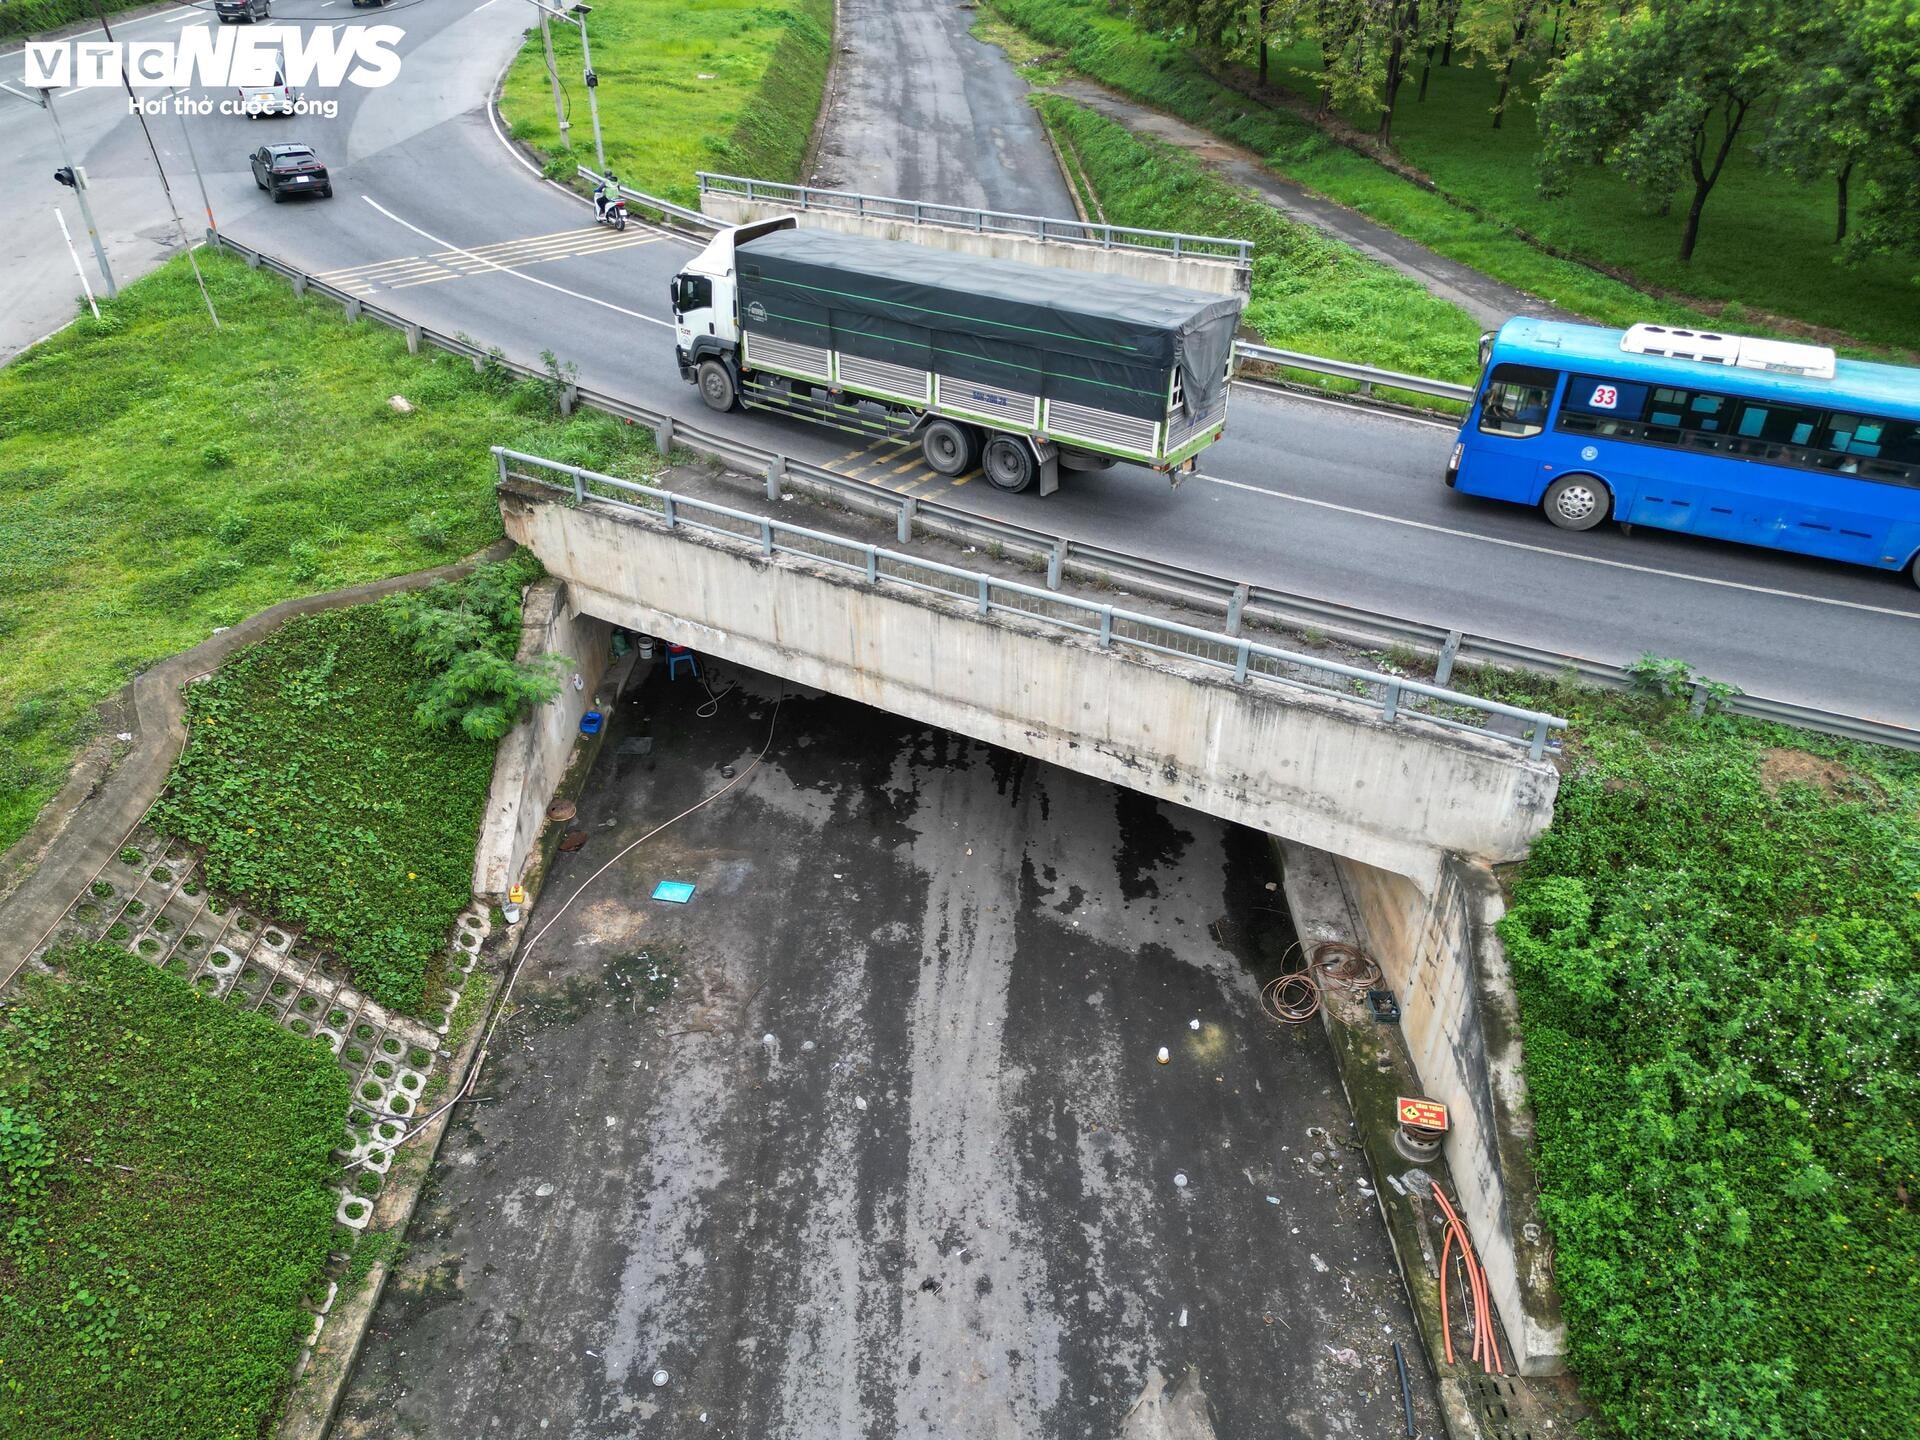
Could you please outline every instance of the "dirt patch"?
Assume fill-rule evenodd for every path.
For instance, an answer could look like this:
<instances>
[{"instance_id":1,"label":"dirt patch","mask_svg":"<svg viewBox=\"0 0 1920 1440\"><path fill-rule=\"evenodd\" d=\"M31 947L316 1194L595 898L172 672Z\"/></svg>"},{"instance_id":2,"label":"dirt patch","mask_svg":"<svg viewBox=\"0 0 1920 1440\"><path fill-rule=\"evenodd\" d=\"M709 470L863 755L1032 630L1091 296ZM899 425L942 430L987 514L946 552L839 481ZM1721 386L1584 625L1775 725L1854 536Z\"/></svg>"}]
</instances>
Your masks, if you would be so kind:
<instances>
[{"instance_id":1,"label":"dirt patch","mask_svg":"<svg viewBox=\"0 0 1920 1440\"><path fill-rule=\"evenodd\" d=\"M1838 798L1862 786L1862 777L1838 761L1816 756L1803 751L1781 747L1769 747L1761 756L1759 778L1769 793L1777 793L1787 783L1807 784L1828 796Z\"/></svg>"}]
</instances>

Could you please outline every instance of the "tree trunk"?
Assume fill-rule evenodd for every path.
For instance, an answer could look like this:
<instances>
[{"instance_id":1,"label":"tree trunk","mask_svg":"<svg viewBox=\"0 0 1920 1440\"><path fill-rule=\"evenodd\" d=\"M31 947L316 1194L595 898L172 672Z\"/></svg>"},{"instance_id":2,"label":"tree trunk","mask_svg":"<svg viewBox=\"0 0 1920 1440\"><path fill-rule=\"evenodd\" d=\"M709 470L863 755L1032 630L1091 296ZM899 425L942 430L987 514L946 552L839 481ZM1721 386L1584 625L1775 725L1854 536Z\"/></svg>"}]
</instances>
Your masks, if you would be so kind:
<instances>
[{"instance_id":1,"label":"tree trunk","mask_svg":"<svg viewBox=\"0 0 1920 1440\"><path fill-rule=\"evenodd\" d=\"M1450 67L1455 40L1455 32L1459 7L1455 5L1449 16L1441 59L1442 68Z\"/></svg>"},{"instance_id":2,"label":"tree trunk","mask_svg":"<svg viewBox=\"0 0 1920 1440\"><path fill-rule=\"evenodd\" d=\"M1380 138L1390 143L1392 122L1398 95L1405 79L1405 42L1407 35L1417 30L1419 23L1419 0L1407 0L1404 9L1397 2L1390 13L1391 40L1383 87L1384 104L1379 129Z\"/></svg>"},{"instance_id":3,"label":"tree trunk","mask_svg":"<svg viewBox=\"0 0 1920 1440\"><path fill-rule=\"evenodd\" d=\"M1272 0L1259 0L1258 11L1258 75L1261 86L1265 87L1269 80L1269 46L1268 42L1269 22Z\"/></svg>"},{"instance_id":4,"label":"tree trunk","mask_svg":"<svg viewBox=\"0 0 1920 1440\"><path fill-rule=\"evenodd\" d=\"M1493 130L1502 130L1504 117L1504 110L1510 88L1511 76L1515 61L1514 55L1510 54L1503 67L1493 112Z\"/></svg>"},{"instance_id":5,"label":"tree trunk","mask_svg":"<svg viewBox=\"0 0 1920 1440\"><path fill-rule=\"evenodd\" d=\"M1850 176L1854 161L1850 158L1836 175L1837 191L1836 228L1834 242L1837 246L1846 238L1849 221L1849 199L1848 195Z\"/></svg>"},{"instance_id":6,"label":"tree trunk","mask_svg":"<svg viewBox=\"0 0 1920 1440\"><path fill-rule=\"evenodd\" d=\"M1683 263L1690 263L1697 241L1701 218L1707 198L1719 178L1743 122L1748 102L1742 101L1731 106L1725 125L1723 136L1711 170L1704 168L1702 154L1706 139L1704 131L1698 136L1689 156L1694 182L1694 191L1683 233L1679 257Z\"/></svg>"}]
</instances>

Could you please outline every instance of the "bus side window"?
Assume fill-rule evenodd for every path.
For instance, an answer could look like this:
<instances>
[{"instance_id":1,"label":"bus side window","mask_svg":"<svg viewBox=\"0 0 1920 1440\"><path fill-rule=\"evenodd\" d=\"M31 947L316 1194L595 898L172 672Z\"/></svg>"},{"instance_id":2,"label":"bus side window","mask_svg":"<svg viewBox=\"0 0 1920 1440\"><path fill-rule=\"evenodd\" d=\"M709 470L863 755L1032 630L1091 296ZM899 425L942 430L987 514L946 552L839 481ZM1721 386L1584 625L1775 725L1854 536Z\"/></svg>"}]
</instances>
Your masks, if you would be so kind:
<instances>
[{"instance_id":1,"label":"bus side window","mask_svg":"<svg viewBox=\"0 0 1920 1440\"><path fill-rule=\"evenodd\" d=\"M1482 402L1478 427L1481 432L1515 438L1525 438L1539 434L1544 429L1551 396L1558 377L1555 372L1519 365L1504 364L1496 366Z\"/></svg>"}]
</instances>

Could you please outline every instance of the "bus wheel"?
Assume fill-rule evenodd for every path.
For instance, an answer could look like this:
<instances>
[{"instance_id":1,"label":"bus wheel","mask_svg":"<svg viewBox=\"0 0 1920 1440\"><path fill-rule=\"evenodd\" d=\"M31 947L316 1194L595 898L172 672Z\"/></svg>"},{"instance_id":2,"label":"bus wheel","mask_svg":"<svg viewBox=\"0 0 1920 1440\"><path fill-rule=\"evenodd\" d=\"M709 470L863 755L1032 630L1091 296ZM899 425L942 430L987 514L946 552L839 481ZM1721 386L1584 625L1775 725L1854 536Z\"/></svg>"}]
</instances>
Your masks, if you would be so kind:
<instances>
[{"instance_id":1,"label":"bus wheel","mask_svg":"<svg viewBox=\"0 0 1920 1440\"><path fill-rule=\"evenodd\" d=\"M699 393L704 403L712 410L723 413L733 410L736 402L736 386L727 366L716 359L700 362L697 373Z\"/></svg>"},{"instance_id":2,"label":"bus wheel","mask_svg":"<svg viewBox=\"0 0 1920 1440\"><path fill-rule=\"evenodd\" d=\"M1612 495L1606 484L1595 477L1584 475L1562 476L1549 487L1542 499L1542 507L1548 519L1558 527L1576 531L1585 531L1598 526L1612 511Z\"/></svg>"},{"instance_id":3,"label":"bus wheel","mask_svg":"<svg viewBox=\"0 0 1920 1440\"><path fill-rule=\"evenodd\" d=\"M983 473L994 487L1009 494L1026 490L1036 478L1038 466L1032 447L1023 439L1008 435L996 435L987 441L982 460Z\"/></svg>"},{"instance_id":4,"label":"bus wheel","mask_svg":"<svg viewBox=\"0 0 1920 1440\"><path fill-rule=\"evenodd\" d=\"M979 436L971 427L943 418L931 421L923 433L922 442L923 457L930 468L938 474L951 478L966 474L978 465L981 449Z\"/></svg>"}]
</instances>

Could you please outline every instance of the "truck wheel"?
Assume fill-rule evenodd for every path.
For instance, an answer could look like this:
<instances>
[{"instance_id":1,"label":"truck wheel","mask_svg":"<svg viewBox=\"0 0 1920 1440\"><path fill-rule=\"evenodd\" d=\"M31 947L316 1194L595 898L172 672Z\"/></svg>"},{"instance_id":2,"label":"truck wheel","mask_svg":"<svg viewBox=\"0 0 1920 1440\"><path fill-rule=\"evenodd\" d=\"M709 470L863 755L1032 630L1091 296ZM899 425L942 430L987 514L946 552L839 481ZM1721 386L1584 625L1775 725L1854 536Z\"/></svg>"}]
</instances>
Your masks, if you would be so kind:
<instances>
[{"instance_id":1,"label":"truck wheel","mask_svg":"<svg viewBox=\"0 0 1920 1440\"><path fill-rule=\"evenodd\" d=\"M1605 483L1590 475L1570 475L1562 477L1549 486L1542 500L1542 507L1550 521L1558 527L1575 531L1585 531L1597 526L1611 514L1613 497Z\"/></svg>"},{"instance_id":2,"label":"truck wheel","mask_svg":"<svg viewBox=\"0 0 1920 1440\"><path fill-rule=\"evenodd\" d=\"M922 447L924 460L936 474L952 478L966 474L979 464L981 447L979 434L971 427L943 418L931 422L923 434Z\"/></svg>"},{"instance_id":3,"label":"truck wheel","mask_svg":"<svg viewBox=\"0 0 1920 1440\"><path fill-rule=\"evenodd\" d=\"M996 488L1008 493L1016 493L1026 490L1036 478L1038 466L1032 447L1023 439L1008 435L995 435L987 441L982 459L982 470L989 482Z\"/></svg>"},{"instance_id":4,"label":"truck wheel","mask_svg":"<svg viewBox=\"0 0 1920 1440\"><path fill-rule=\"evenodd\" d=\"M697 374L699 392L704 403L712 410L725 413L735 408L737 394L734 380L727 366L717 360L707 360L700 363Z\"/></svg>"}]
</instances>

